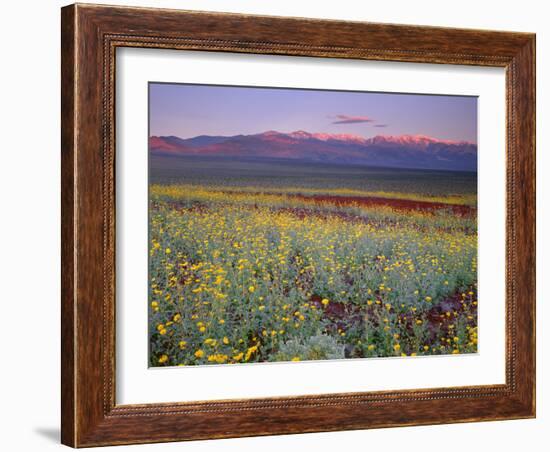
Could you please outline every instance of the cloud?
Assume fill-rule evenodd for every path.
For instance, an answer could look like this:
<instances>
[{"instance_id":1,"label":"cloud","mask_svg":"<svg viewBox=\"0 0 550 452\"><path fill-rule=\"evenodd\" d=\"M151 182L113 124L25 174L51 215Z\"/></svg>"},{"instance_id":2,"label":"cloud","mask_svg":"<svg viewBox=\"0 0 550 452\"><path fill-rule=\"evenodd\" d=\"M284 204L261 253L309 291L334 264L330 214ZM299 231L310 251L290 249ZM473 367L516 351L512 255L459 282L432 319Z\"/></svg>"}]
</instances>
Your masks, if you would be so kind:
<instances>
[{"instance_id":1,"label":"cloud","mask_svg":"<svg viewBox=\"0 0 550 452\"><path fill-rule=\"evenodd\" d=\"M374 127L381 128L389 127L388 126L388 124L377 124L375 125L374 126Z\"/></svg>"},{"instance_id":2,"label":"cloud","mask_svg":"<svg viewBox=\"0 0 550 452\"><path fill-rule=\"evenodd\" d=\"M339 114L341 115L336 115L337 120L332 122L332 124L346 124L367 123L374 122L374 119L371 118L366 116L355 116L343 115Z\"/></svg>"}]
</instances>

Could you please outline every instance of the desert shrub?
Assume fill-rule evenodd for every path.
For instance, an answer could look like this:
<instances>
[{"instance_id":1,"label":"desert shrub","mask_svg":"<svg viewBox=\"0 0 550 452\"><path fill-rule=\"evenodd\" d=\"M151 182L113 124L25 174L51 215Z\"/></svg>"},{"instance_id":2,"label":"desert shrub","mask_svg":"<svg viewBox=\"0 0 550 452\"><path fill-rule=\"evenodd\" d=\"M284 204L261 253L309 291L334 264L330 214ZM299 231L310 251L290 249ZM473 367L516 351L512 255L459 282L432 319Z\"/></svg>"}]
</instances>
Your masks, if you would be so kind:
<instances>
[{"instance_id":1,"label":"desert shrub","mask_svg":"<svg viewBox=\"0 0 550 452\"><path fill-rule=\"evenodd\" d=\"M335 338L327 335L319 334L305 339L291 339L281 345L280 350L275 356L275 361L319 360L334 359L339 359L344 358L344 345L340 344Z\"/></svg>"}]
</instances>

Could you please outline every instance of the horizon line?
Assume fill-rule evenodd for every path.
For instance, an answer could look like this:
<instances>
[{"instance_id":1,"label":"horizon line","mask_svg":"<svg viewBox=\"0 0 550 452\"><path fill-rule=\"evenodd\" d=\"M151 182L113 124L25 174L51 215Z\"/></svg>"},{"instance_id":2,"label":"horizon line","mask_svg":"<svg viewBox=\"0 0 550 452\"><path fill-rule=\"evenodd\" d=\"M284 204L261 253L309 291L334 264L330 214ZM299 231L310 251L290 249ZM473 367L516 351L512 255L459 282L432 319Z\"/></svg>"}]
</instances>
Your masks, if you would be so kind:
<instances>
[{"instance_id":1,"label":"horizon line","mask_svg":"<svg viewBox=\"0 0 550 452\"><path fill-rule=\"evenodd\" d=\"M340 136L342 137L347 136L351 138L360 138L366 140L378 137L395 138L405 137L418 138L425 138L448 144L465 144L478 145L477 141L461 140L456 140L441 138L419 133L417 134L401 134L397 135L387 134L375 134L370 136L366 136L357 134L345 133L317 132L309 132L302 129L295 130L288 132L282 132L270 129L255 133L229 135L219 134L221 135L203 133L191 136L183 137L177 134L161 135L149 135L149 138L174 137L184 140L205 136L211 137L215 136L227 138L231 138L237 136L246 136L263 135L269 133L276 133L284 135L289 135L299 133L306 133L310 135Z\"/></svg>"}]
</instances>

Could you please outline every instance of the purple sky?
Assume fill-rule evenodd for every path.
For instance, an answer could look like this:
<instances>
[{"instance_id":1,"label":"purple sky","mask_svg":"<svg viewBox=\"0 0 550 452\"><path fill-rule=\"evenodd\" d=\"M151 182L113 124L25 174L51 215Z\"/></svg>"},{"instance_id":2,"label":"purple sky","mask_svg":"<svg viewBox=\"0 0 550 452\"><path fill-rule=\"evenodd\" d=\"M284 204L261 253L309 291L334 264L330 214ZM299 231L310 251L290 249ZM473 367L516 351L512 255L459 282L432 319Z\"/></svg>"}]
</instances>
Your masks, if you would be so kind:
<instances>
[{"instance_id":1,"label":"purple sky","mask_svg":"<svg viewBox=\"0 0 550 452\"><path fill-rule=\"evenodd\" d=\"M477 143L477 97L427 95L285 89L149 83L150 113L150 135L175 135L185 139L200 135L231 135L260 133L269 130L288 132L299 130L328 133L348 133L368 137L379 135L421 134L448 140L466 141Z\"/></svg>"}]
</instances>

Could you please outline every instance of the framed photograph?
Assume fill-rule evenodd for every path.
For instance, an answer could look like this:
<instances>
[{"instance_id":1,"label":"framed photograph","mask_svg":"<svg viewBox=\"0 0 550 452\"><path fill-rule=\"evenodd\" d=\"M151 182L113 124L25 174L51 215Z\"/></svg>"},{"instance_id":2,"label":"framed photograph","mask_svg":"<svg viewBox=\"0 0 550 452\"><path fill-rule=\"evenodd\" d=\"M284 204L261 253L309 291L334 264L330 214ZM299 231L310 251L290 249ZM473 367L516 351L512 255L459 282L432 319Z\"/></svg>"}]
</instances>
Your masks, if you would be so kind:
<instances>
[{"instance_id":1,"label":"framed photograph","mask_svg":"<svg viewBox=\"0 0 550 452\"><path fill-rule=\"evenodd\" d=\"M62 9L62 443L77 447L525 418L535 417L535 38L533 34L75 4Z\"/></svg>"}]
</instances>

